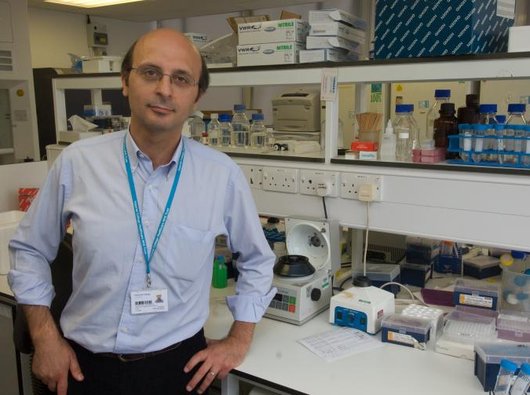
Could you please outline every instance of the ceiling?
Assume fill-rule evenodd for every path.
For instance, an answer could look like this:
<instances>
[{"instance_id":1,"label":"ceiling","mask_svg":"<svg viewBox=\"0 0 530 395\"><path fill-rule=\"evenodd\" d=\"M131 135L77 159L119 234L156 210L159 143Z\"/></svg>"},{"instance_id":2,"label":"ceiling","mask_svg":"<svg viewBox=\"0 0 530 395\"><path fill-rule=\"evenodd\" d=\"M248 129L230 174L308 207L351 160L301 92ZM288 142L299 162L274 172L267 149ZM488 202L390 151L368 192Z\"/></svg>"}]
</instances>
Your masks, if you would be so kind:
<instances>
[{"instance_id":1,"label":"ceiling","mask_svg":"<svg viewBox=\"0 0 530 395\"><path fill-rule=\"evenodd\" d=\"M287 2L289 6L311 3L315 3L317 1L305 0L290 0L286 2L285 0L201 0L197 1L189 0L148 0L134 3L112 6L92 8L81 8L48 3L43 0L28 0L28 6L41 8L57 11L79 13L87 15L111 18L137 22L148 22L160 20L173 19L195 16L221 14L267 8L284 8Z\"/></svg>"}]
</instances>

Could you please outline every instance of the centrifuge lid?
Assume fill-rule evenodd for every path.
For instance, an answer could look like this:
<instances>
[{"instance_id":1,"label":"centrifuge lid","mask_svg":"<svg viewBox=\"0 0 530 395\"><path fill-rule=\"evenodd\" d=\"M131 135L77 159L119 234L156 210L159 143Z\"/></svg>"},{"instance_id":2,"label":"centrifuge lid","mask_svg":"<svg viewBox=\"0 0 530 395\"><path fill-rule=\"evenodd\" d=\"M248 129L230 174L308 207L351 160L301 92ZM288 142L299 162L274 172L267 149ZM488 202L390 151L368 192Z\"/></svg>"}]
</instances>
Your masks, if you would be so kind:
<instances>
[{"instance_id":1,"label":"centrifuge lid","mask_svg":"<svg viewBox=\"0 0 530 395\"><path fill-rule=\"evenodd\" d=\"M321 232L322 228L310 222L297 222L286 234L286 243L288 254L306 256L313 267L317 270L325 267L330 261L330 249L328 236Z\"/></svg>"}]
</instances>

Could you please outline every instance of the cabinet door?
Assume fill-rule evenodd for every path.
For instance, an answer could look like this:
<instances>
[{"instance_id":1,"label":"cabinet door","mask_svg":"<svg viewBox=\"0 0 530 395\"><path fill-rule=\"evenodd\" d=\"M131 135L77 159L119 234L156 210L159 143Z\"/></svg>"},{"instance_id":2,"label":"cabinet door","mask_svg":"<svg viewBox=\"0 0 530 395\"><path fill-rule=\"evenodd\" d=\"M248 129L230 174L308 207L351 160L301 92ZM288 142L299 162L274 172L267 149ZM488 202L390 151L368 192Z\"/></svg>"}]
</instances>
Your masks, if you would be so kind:
<instances>
[{"instance_id":1,"label":"cabinet door","mask_svg":"<svg viewBox=\"0 0 530 395\"><path fill-rule=\"evenodd\" d=\"M3 350L0 353L0 379L1 393L4 395L21 395L22 393L19 388L18 375L18 367L17 355L13 341L13 311L12 306L7 305L0 302L0 350Z\"/></svg>"}]
</instances>

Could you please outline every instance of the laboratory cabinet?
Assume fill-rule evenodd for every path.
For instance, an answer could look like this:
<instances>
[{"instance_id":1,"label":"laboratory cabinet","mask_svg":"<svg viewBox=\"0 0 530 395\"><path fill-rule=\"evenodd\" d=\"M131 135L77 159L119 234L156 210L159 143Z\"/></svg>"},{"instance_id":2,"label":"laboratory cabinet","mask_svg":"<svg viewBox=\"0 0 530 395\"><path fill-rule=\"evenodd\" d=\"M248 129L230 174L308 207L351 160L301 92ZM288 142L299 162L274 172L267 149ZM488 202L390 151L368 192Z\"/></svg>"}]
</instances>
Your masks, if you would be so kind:
<instances>
[{"instance_id":1,"label":"laboratory cabinet","mask_svg":"<svg viewBox=\"0 0 530 395\"><path fill-rule=\"evenodd\" d=\"M530 204L530 170L500 169L466 166L348 160L337 155L337 138L339 97L326 102L325 147L321 155L312 155L258 154L235 152L229 153L242 168L249 180L260 214L277 216L300 215L322 217L327 213L329 217L336 218L345 226L362 229L369 223L370 229L392 233L414 235L522 250L528 250L530 245ZM454 57L361 61L343 64L287 65L272 67L247 67L211 70L211 89L218 87L249 87L279 85L286 86L309 84L320 84L323 72L332 73L338 83L354 83L361 87L371 82L400 82L523 79L530 79L530 57L527 52L515 54L473 55ZM120 89L121 82L118 74L95 75L61 76L53 79L54 109L57 130L66 130L66 118L65 89L90 89L93 103L101 102L101 89ZM378 187L376 199L369 205L356 199L356 194L349 191L360 179L374 181ZM312 176L323 177L328 189L324 199L303 187L302 180ZM281 191L263 182L278 174L287 175L290 185Z\"/></svg>"}]
</instances>

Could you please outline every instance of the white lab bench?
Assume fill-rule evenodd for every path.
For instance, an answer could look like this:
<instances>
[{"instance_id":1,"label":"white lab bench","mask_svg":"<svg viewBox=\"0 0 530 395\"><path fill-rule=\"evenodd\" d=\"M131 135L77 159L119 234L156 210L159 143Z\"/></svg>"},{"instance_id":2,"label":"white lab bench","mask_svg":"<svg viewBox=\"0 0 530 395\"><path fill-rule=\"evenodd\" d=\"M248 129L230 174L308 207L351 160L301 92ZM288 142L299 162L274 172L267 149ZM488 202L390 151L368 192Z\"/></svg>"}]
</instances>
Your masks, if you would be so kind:
<instances>
[{"instance_id":1,"label":"white lab bench","mask_svg":"<svg viewBox=\"0 0 530 395\"><path fill-rule=\"evenodd\" d=\"M238 394L237 389L240 380L253 383L279 393L296 394L326 395L338 393L412 395L428 394L433 395L474 395L484 394L481 384L474 375L472 361L452 357L436 353L431 350L422 351L402 346L385 343L383 347L354 355L332 362L326 362L297 342L299 339L324 332L332 328L327 319L329 312L325 311L302 326L298 326L265 318L257 325L252 346L244 362L232 372L222 385L224 395ZM208 338L219 338L227 333L231 320L230 312L220 296L228 291L213 289L212 293L210 317L204 329Z\"/></svg>"},{"instance_id":2,"label":"white lab bench","mask_svg":"<svg viewBox=\"0 0 530 395\"><path fill-rule=\"evenodd\" d=\"M482 387L473 373L473 362L436 353L431 350L422 351L392 344L386 344L380 348L343 358L334 362L326 362L297 342L299 339L324 332L332 328L328 322L328 310L301 326L297 326L266 318L257 325L252 346L244 362L232 372L222 384L223 395L237 395L240 380L280 393L296 394L327 395L346 391L362 394L422 395L426 393L433 395L474 395L484 394ZM206 336L210 338L220 338L226 335L232 322L232 317L224 301L224 296L232 293L232 287L221 290L212 289L210 307L210 317L205 327ZM8 284L6 276L0 275L0 296L12 297Z\"/></svg>"}]
</instances>

